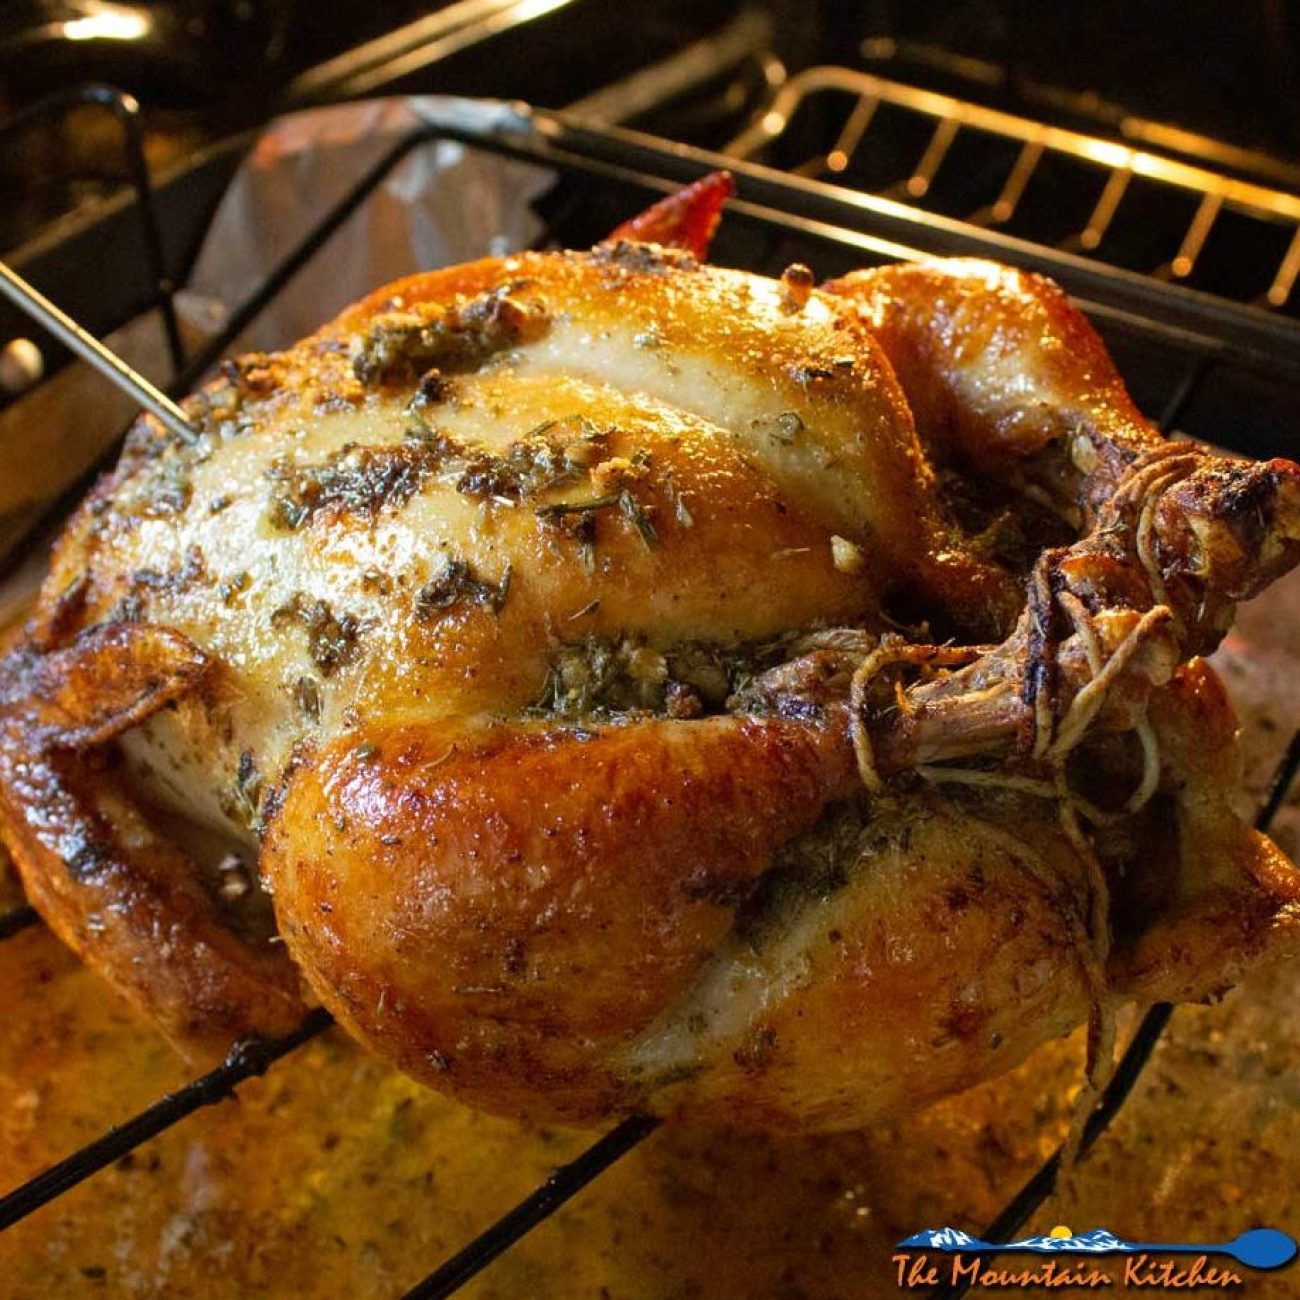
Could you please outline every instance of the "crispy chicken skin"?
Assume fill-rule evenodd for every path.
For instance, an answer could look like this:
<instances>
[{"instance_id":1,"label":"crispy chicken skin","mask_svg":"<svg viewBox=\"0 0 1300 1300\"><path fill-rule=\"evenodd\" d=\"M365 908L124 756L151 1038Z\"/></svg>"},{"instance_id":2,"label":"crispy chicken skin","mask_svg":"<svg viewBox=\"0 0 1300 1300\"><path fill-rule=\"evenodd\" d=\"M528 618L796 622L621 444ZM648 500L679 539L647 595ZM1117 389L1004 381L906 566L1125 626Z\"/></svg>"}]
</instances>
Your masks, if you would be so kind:
<instances>
[{"instance_id":1,"label":"crispy chicken skin","mask_svg":"<svg viewBox=\"0 0 1300 1300\"><path fill-rule=\"evenodd\" d=\"M860 1125L974 1084L1118 1002L1206 998L1249 964L1296 950L1300 877L1274 846L1235 818L1235 719L1203 660L1242 600L1296 561L1300 468L1225 460L1163 441L1133 408L1091 328L1053 285L982 264L947 263L870 272L815 290L804 267L776 281L700 263L724 190L714 181L659 206L589 253L533 253L426 273L384 288L285 353L242 358L190 402L192 444L139 421L120 460L67 526L25 642L0 665L0 824L34 902L56 930L197 1057L213 1057L237 1034L283 1032L316 997L358 1038L418 1077L489 1111L582 1124L639 1108L796 1132ZM1035 521L1001 549L951 490L966 475L1002 516Z\"/></svg>"}]
</instances>

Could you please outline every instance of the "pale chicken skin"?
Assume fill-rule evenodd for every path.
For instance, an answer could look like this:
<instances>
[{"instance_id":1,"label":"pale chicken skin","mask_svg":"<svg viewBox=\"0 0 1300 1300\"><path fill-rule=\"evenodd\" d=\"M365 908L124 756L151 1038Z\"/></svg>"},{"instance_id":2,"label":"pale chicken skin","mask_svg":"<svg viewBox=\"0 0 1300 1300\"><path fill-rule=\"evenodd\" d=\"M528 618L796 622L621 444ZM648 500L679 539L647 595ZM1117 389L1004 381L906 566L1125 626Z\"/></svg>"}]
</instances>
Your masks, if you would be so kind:
<instances>
[{"instance_id":1,"label":"pale chicken skin","mask_svg":"<svg viewBox=\"0 0 1300 1300\"><path fill-rule=\"evenodd\" d=\"M802 268L777 281L707 266L682 251L619 239L587 253L528 254L423 274L384 288L288 352L243 359L187 406L198 435L187 445L142 420L120 461L67 526L26 643L0 666L0 822L33 901L63 937L200 1058L241 1034L285 1032L317 998L357 1037L416 1076L483 1109L588 1124L631 1110L678 1111L791 1132L859 1125L973 1084L1113 1001L1203 997L1297 944L1300 879L1276 848L1234 818L1235 724L1226 696L1200 659L1240 600L1296 560L1296 468L1214 460L1146 464L1165 445L1141 423L1130 442L1072 420L1028 437L1029 416L983 418L960 390L939 410L924 291L903 326L881 314L882 279L812 289ZM969 533L931 462L981 464L1013 503L1028 487L1063 545L1021 565ZM993 312L1008 311L987 271L940 264ZM1114 787L1073 789L1065 760L1078 750ZM1049 299L1058 319L1105 351L1067 302ZM1251 528L1229 507L1249 489Z\"/></svg>"}]
</instances>

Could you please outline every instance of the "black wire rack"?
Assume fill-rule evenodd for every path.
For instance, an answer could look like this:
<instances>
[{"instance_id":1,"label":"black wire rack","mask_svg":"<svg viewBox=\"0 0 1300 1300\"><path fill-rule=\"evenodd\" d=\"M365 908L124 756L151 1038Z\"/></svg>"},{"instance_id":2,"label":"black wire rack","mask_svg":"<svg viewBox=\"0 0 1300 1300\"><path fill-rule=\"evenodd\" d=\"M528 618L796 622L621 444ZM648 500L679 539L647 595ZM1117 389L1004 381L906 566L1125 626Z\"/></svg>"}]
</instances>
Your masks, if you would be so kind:
<instances>
[{"instance_id":1,"label":"black wire rack","mask_svg":"<svg viewBox=\"0 0 1300 1300\"><path fill-rule=\"evenodd\" d=\"M163 266L153 193L144 167L132 167L153 304L168 326L174 375L160 392L1 262L0 291L40 327L128 391L140 406L173 425L186 420L176 404L413 149L445 140L549 168L553 175L547 237L576 245L596 239L644 201L723 165L734 173L738 191L714 250L717 260L773 272L797 257L828 274L857 265L928 255L983 255L1052 274L1081 302L1124 358L1129 378L1167 431L1184 423L1197 399L1217 383L1254 393L1264 414L1255 423L1239 414L1230 430L1240 451L1283 452L1268 405L1279 393L1292 413L1300 396L1300 326L1268 314L820 182L625 131L583 124L563 114L471 101L458 101L399 140L348 189L203 348L187 358L174 329L173 286ZM192 1113L230 1097L236 1088L330 1028L333 1019L320 1009L284 1038L236 1043L223 1063L0 1198L0 1230L13 1225ZM654 1117L628 1116L405 1294L427 1300L453 1294L656 1130ZM1101 1138L1138 1081L1173 1011L1160 1003L1141 1019L1083 1136L1083 1155ZM1059 1150L1023 1185L981 1237L992 1242L1009 1241L1052 1193L1060 1166ZM102 104L122 122L130 150L140 147L133 100L106 87L92 87L39 106L44 113L73 102ZM1287 796L1300 763L1299 736L1283 758L1256 824L1266 829ZM0 915L0 941L36 923L34 911L22 905ZM960 1286L932 1291L935 1300L956 1300L967 1288Z\"/></svg>"},{"instance_id":2,"label":"black wire rack","mask_svg":"<svg viewBox=\"0 0 1300 1300\"><path fill-rule=\"evenodd\" d=\"M8 148L27 133L40 126L55 123L79 107L93 107L111 115L119 131L127 185L132 194L143 269L143 283L139 301L144 310L156 310L161 321L173 376L181 369L184 351L174 300L175 288L166 270L163 236L145 149L145 137L140 105L132 95L102 83L89 83L52 93L22 108L0 124L0 148Z\"/></svg>"},{"instance_id":3,"label":"black wire rack","mask_svg":"<svg viewBox=\"0 0 1300 1300\"><path fill-rule=\"evenodd\" d=\"M908 203L964 213L971 223L1010 230L1051 228L1059 246L1196 286L1207 262L1236 261L1231 285L1219 274L1210 280L1224 296L1285 310L1300 279L1300 194L1259 177L1237 178L1230 172L1242 163L1240 152L1205 137L1187 137L1187 158L1150 150L1137 142L1087 134L846 67L825 66L802 69L783 84L770 105L726 149L740 158L759 156L774 140L786 143L785 156L798 174L847 181ZM872 132L873 122L889 116L885 141ZM792 129L799 118L816 120L819 130ZM796 153L800 136L811 137L808 156ZM890 147L895 138L907 139L907 147Z\"/></svg>"}]
</instances>

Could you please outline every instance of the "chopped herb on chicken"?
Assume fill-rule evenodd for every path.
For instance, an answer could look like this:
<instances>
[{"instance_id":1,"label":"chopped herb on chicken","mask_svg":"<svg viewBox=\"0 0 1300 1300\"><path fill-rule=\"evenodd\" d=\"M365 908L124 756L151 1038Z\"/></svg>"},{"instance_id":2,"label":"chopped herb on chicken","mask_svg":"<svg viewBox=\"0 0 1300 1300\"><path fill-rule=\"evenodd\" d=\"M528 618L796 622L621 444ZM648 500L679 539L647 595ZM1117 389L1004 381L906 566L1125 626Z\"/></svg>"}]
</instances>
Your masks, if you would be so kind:
<instances>
[{"instance_id":1,"label":"chopped herb on chicken","mask_svg":"<svg viewBox=\"0 0 1300 1300\"><path fill-rule=\"evenodd\" d=\"M359 653L359 620L350 614L337 615L326 600L297 593L291 601L275 610L271 616L272 626L279 627L296 624L306 630L309 656L326 678L340 668L353 664Z\"/></svg>"},{"instance_id":2,"label":"chopped herb on chicken","mask_svg":"<svg viewBox=\"0 0 1300 1300\"><path fill-rule=\"evenodd\" d=\"M614 639L592 636L579 643L561 647L554 656L545 691L536 706L538 710L572 717L641 711L675 717L692 717L724 711L728 701L757 675L785 660L804 634L794 633L765 641L719 644L690 640L660 650L648 646L636 636Z\"/></svg>"},{"instance_id":3,"label":"chopped herb on chicken","mask_svg":"<svg viewBox=\"0 0 1300 1300\"><path fill-rule=\"evenodd\" d=\"M352 349L352 370L361 384L372 385L413 380L435 367L443 373L475 369L495 354L540 336L549 324L546 309L533 302L523 303L511 293L518 286L504 285L488 293L448 306L424 306L419 310L399 310L377 317Z\"/></svg>"},{"instance_id":4,"label":"chopped herb on chicken","mask_svg":"<svg viewBox=\"0 0 1300 1300\"><path fill-rule=\"evenodd\" d=\"M436 459L408 444L380 447L358 446L348 443L322 462L299 466L286 461L277 461L267 473L273 485L269 510L274 524L292 531L309 522L319 512L331 509L373 516L385 507L398 507L410 499L437 465Z\"/></svg>"},{"instance_id":5,"label":"chopped herb on chicken","mask_svg":"<svg viewBox=\"0 0 1300 1300\"><path fill-rule=\"evenodd\" d=\"M511 567L507 564L500 580L495 583L480 578L469 564L460 559L450 559L441 574L421 587L416 596L415 608L416 616L421 619L433 619L463 603L471 604L496 613L503 607L508 596L511 582Z\"/></svg>"}]
</instances>

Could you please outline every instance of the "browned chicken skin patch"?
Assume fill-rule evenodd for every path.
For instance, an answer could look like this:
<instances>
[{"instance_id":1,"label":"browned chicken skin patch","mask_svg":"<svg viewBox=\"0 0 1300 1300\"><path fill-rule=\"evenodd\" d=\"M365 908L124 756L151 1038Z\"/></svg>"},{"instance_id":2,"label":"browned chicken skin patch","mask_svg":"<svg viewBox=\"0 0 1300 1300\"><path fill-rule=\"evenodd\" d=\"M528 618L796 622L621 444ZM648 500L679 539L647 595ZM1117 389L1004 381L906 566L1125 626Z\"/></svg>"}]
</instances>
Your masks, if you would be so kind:
<instances>
[{"instance_id":1,"label":"browned chicken skin patch","mask_svg":"<svg viewBox=\"0 0 1300 1300\"><path fill-rule=\"evenodd\" d=\"M33 900L60 933L190 1050L211 1054L236 1033L284 1030L316 996L358 1037L417 1076L487 1110L588 1124L627 1109L680 1109L783 1130L851 1127L940 1097L998 1072L1107 1004L1207 997L1252 963L1296 948L1300 892L1294 867L1231 813L1237 755L1231 705L1202 661L1242 600L1295 563L1300 543L1300 468L1223 460L1161 439L1133 407L1091 327L1049 283L983 264L941 263L862 273L816 291L804 271L773 282L640 242L614 241L588 253L529 254L419 275L381 290L293 349L239 361L188 406L201 436L182 447L145 420L63 537L29 637L0 677L0 820ZM976 477L1008 513L1045 520L1020 536L1025 562L964 527L944 484ZM268 926L257 881L273 896L279 934Z\"/></svg>"}]
</instances>

